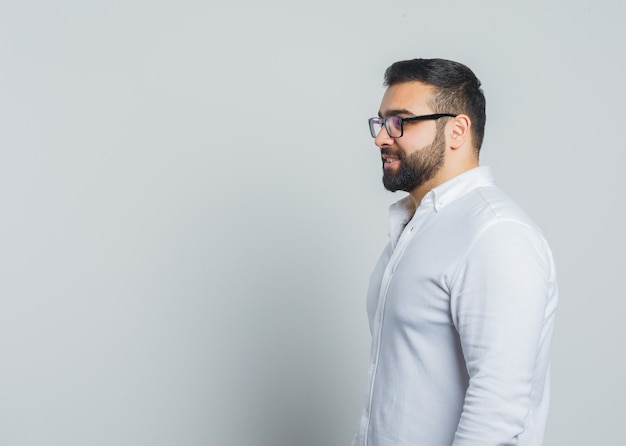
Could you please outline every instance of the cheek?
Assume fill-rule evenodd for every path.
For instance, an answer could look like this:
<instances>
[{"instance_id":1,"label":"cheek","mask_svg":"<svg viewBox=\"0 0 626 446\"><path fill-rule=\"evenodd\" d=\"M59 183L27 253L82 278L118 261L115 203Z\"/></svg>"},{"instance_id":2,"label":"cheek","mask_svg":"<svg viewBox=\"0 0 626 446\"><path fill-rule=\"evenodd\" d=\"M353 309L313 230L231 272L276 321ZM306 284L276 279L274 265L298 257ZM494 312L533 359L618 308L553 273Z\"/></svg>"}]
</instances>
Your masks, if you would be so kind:
<instances>
[{"instance_id":1,"label":"cheek","mask_svg":"<svg viewBox=\"0 0 626 446\"><path fill-rule=\"evenodd\" d=\"M399 145L403 154L404 158L411 156L420 156L427 146L428 145L424 144L419 145L416 141L412 141L411 144L405 144L401 146Z\"/></svg>"},{"instance_id":2,"label":"cheek","mask_svg":"<svg viewBox=\"0 0 626 446\"><path fill-rule=\"evenodd\" d=\"M413 153L422 152L430 147L436 138L436 133L433 128L433 132L419 132L415 131L405 135L397 140L397 144L407 156Z\"/></svg>"}]
</instances>

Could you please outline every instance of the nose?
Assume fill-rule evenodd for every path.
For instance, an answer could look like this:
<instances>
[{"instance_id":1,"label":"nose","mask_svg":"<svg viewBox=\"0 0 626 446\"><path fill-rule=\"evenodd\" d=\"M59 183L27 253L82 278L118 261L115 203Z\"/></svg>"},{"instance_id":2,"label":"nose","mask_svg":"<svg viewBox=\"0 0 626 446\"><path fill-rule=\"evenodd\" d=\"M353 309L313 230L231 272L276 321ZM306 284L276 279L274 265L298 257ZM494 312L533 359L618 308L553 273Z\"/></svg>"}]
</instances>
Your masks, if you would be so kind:
<instances>
[{"instance_id":1,"label":"nose","mask_svg":"<svg viewBox=\"0 0 626 446\"><path fill-rule=\"evenodd\" d=\"M379 147L380 148L384 146L388 146L393 144L394 142L394 138L391 138L388 133L386 127L383 125L375 138L375 145Z\"/></svg>"}]
</instances>

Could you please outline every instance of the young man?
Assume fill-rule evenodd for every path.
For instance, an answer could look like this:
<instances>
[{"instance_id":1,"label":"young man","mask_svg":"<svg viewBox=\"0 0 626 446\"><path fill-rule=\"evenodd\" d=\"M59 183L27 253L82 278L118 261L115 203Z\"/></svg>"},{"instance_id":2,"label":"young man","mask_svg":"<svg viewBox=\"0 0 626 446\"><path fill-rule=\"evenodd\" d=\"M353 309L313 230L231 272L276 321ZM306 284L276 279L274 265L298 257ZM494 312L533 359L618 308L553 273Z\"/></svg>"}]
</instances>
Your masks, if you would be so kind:
<instances>
[{"instance_id":1,"label":"young man","mask_svg":"<svg viewBox=\"0 0 626 446\"><path fill-rule=\"evenodd\" d=\"M485 100L479 81L471 70L460 63L438 59L417 59L394 63L385 72L385 91L378 116L369 120L370 129L381 154L384 186L391 191L403 190L410 194L390 207L390 240L371 275L367 303L372 342L366 397L353 446L533 446L542 445L549 402L549 354L558 294L553 257L539 227L506 195L495 186L490 169L478 165L485 124Z\"/></svg>"}]
</instances>

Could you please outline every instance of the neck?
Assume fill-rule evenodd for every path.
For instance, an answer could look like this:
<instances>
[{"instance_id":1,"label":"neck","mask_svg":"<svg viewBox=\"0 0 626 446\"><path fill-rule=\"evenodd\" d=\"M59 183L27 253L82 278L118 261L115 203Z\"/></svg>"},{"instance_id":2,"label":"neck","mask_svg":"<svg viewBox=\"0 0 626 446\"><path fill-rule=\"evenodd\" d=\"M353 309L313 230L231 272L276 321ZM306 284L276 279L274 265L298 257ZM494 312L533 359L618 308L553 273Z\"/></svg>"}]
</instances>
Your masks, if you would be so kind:
<instances>
[{"instance_id":1,"label":"neck","mask_svg":"<svg viewBox=\"0 0 626 446\"><path fill-rule=\"evenodd\" d=\"M449 164L444 165L436 175L431 179L427 181L412 191L411 190L410 194L417 208L419 206L424 196L431 190L458 175L479 166L478 159L473 160L455 165Z\"/></svg>"}]
</instances>

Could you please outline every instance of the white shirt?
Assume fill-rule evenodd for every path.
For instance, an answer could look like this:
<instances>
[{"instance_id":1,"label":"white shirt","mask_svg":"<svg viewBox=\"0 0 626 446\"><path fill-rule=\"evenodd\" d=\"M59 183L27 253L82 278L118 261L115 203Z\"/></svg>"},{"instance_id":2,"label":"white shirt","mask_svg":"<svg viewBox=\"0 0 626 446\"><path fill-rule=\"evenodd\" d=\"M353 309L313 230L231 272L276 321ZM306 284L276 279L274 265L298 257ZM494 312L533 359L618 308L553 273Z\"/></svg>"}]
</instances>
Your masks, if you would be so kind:
<instances>
[{"instance_id":1,"label":"white shirt","mask_svg":"<svg viewBox=\"0 0 626 446\"><path fill-rule=\"evenodd\" d=\"M390 206L390 240L371 276L367 304L372 341L366 398L353 446L535 446L542 445L549 402L549 356L558 292L552 254L540 230L519 206L494 185L489 167L476 167L429 191L415 210L410 195Z\"/></svg>"}]
</instances>

